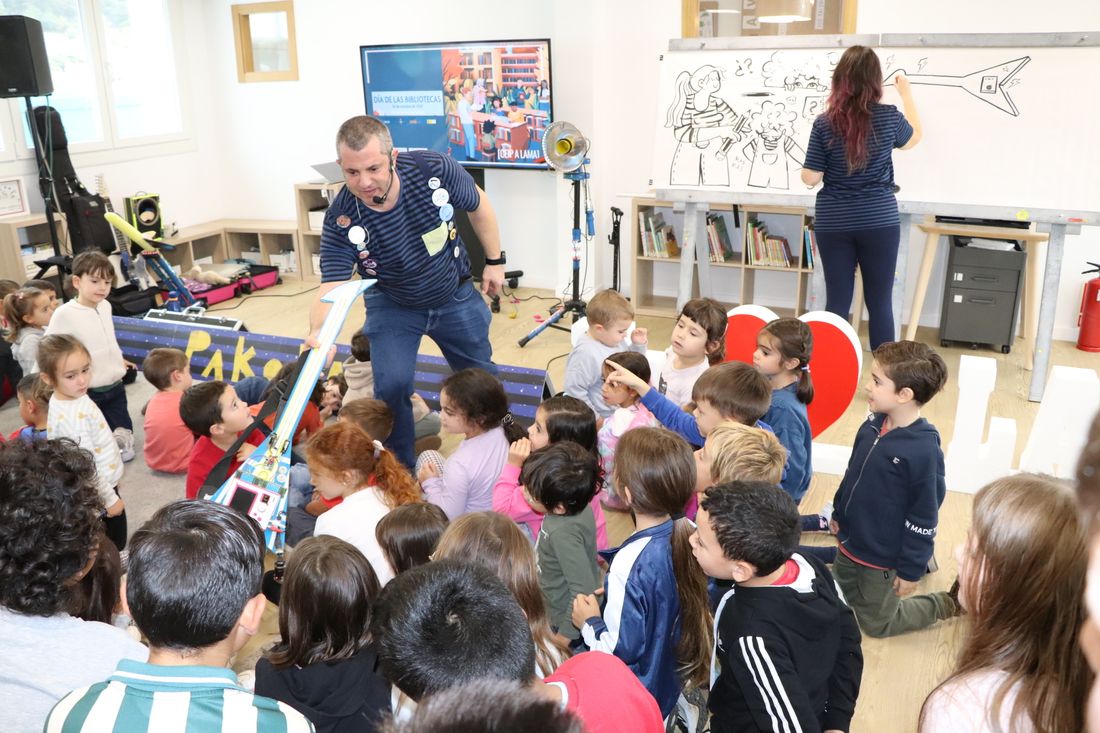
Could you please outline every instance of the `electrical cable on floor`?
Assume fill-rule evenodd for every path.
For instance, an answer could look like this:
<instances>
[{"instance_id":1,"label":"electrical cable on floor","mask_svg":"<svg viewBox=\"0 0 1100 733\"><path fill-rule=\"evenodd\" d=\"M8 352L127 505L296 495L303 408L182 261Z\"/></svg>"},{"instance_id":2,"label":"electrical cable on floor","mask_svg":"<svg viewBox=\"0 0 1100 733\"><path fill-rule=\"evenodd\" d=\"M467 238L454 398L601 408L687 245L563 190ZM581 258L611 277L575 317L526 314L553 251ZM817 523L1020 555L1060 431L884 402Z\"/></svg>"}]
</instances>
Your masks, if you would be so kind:
<instances>
[{"instance_id":1,"label":"electrical cable on floor","mask_svg":"<svg viewBox=\"0 0 1100 733\"><path fill-rule=\"evenodd\" d=\"M296 297L300 295L318 290L320 286L316 286L295 293L265 294L253 294L242 297L239 303L230 307L218 308L208 308L203 312L208 313L214 313L234 310L244 305L249 300L256 298L285 298ZM201 292L199 296L201 299Z\"/></svg>"}]
</instances>

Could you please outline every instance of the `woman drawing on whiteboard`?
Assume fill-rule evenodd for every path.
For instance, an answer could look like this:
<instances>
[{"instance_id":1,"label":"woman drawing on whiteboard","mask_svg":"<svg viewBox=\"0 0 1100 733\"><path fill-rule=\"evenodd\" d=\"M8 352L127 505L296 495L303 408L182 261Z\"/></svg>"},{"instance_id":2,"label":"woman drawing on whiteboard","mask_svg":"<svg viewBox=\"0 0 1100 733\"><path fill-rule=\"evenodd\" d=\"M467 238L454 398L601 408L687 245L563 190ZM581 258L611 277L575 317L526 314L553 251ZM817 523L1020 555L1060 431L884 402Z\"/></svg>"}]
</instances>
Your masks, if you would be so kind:
<instances>
[{"instance_id":1,"label":"woman drawing on whiteboard","mask_svg":"<svg viewBox=\"0 0 1100 733\"><path fill-rule=\"evenodd\" d=\"M729 172L726 154L731 146L740 139L740 133L747 124L746 119L738 114L723 100L715 95L721 87L721 72L715 66L703 65L693 72L683 71L677 76L676 97L667 112L665 127L672 127L678 144L670 167L670 185L706 186L729 186Z\"/></svg>"},{"instance_id":2,"label":"woman drawing on whiteboard","mask_svg":"<svg viewBox=\"0 0 1100 733\"><path fill-rule=\"evenodd\" d=\"M826 111L813 121L801 178L810 188L825 180L816 198L814 230L826 284L827 310L847 319L853 295L855 267L860 268L867 307L871 348L895 339L892 305L892 293L900 235L899 219L894 189L892 149L911 149L921 139L921 126L908 80L900 74L894 82L903 102L903 111L880 102L883 86L881 65L873 49L861 46L848 47L834 70Z\"/></svg>"}]
</instances>

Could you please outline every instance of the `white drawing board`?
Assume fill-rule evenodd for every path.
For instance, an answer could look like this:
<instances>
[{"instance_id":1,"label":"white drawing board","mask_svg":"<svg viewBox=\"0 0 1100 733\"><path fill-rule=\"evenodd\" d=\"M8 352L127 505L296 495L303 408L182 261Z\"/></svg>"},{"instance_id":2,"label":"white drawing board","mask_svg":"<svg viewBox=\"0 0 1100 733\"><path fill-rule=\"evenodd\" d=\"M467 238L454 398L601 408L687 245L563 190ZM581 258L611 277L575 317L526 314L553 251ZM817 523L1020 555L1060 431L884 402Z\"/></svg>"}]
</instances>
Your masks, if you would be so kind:
<instances>
[{"instance_id":1,"label":"white drawing board","mask_svg":"<svg viewBox=\"0 0 1100 733\"><path fill-rule=\"evenodd\" d=\"M979 43L973 47L950 45L934 47L877 47L885 80L883 103L902 106L891 79L901 70L910 77L923 128L923 139L914 149L893 153L899 202L939 203L1013 209L1016 217L1029 220L1031 210L1060 211L1069 222L1083 213L1092 220L1100 209L1100 146L1096 139L1100 124L1100 96L1089 91L1087 70L1100 68L1100 46L986 46ZM811 206L814 194L802 184L799 176L813 119L824 109L834 66L848 43L825 48L725 48L713 50L671 50L662 59L652 187L660 191L689 191L722 194L774 194L789 202L791 195L802 195Z\"/></svg>"}]
</instances>

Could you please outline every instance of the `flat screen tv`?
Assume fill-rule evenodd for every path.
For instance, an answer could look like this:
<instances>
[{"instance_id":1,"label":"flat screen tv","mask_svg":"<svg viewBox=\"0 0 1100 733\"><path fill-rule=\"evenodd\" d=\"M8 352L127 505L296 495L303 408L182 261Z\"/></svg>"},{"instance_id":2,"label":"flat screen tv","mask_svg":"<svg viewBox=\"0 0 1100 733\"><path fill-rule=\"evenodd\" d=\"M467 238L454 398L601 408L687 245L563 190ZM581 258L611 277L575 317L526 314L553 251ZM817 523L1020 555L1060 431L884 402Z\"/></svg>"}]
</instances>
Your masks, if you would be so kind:
<instances>
[{"instance_id":1,"label":"flat screen tv","mask_svg":"<svg viewBox=\"0 0 1100 733\"><path fill-rule=\"evenodd\" d=\"M366 113L379 118L389 126L397 149L427 149L451 155L464 166L486 168L547 169L542 150L542 137L553 117L550 39L534 39L360 46Z\"/></svg>"}]
</instances>

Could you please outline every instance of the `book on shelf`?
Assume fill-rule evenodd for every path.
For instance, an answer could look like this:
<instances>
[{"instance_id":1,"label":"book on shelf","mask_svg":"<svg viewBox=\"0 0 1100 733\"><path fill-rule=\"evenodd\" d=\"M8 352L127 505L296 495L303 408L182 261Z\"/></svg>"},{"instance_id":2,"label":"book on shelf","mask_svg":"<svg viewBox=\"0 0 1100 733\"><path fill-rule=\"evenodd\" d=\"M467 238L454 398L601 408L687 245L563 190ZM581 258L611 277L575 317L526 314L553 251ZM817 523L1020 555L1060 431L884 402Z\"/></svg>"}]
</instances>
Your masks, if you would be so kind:
<instances>
[{"instance_id":1,"label":"book on shelf","mask_svg":"<svg viewBox=\"0 0 1100 733\"><path fill-rule=\"evenodd\" d=\"M723 217L719 214L706 214L706 225L710 247L711 262L729 262L735 260L737 253L734 249Z\"/></svg>"},{"instance_id":2,"label":"book on shelf","mask_svg":"<svg viewBox=\"0 0 1100 733\"><path fill-rule=\"evenodd\" d=\"M804 244L803 261L805 269L813 270L816 257L816 240L813 228L807 227L804 230Z\"/></svg>"},{"instance_id":3,"label":"book on shelf","mask_svg":"<svg viewBox=\"0 0 1100 733\"><path fill-rule=\"evenodd\" d=\"M638 216L639 221L638 223L639 229L638 229L641 245L641 252L642 256L649 257L653 257L653 247L652 238L648 224L648 217L644 211L639 211Z\"/></svg>"},{"instance_id":4,"label":"book on shelf","mask_svg":"<svg viewBox=\"0 0 1100 733\"><path fill-rule=\"evenodd\" d=\"M765 223L758 221L748 221L747 264L764 267L789 268L795 266L796 261L787 239L782 236L769 234Z\"/></svg>"},{"instance_id":5,"label":"book on shelf","mask_svg":"<svg viewBox=\"0 0 1100 733\"><path fill-rule=\"evenodd\" d=\"M662 212L648 213L644 211L639 211L639 232L642 256L657 258L670 258L679 256L680 250L675 232L671 224L665 222Z\"/></svg>"}]
</instances>

